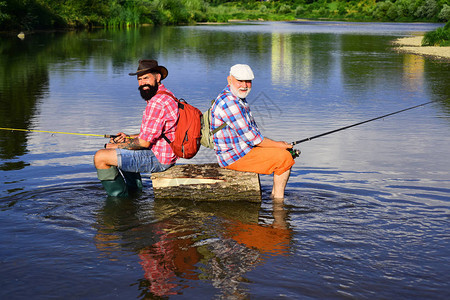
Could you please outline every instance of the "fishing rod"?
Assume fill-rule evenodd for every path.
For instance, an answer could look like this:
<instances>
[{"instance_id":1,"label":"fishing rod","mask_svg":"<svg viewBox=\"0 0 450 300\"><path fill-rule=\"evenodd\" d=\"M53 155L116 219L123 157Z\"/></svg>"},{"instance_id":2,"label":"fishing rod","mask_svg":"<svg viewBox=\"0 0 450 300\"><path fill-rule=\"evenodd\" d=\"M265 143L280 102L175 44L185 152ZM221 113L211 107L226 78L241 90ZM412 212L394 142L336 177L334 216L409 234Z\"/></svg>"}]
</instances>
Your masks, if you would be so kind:
<instances>
[{"instance_id":1,"label":"fishing rod","mask_svg":"<svg viewBox=\"0 0 450 300\"><path fill-rule=\"evenodd\" d=\"M381 116L364 121L360 122L350 125L337 129L320 134L307 138L297 141L290 143L294 145L308 141L327 135L340 131L353 127L366 123L383 118L396 114L409 110L429 104L434 102L436 101L430 101L425 103L424 103L407 108Z\"/></svg>"},{"instance_id":2,"label":"fishing rod","mask_svg":"<svg viewBox=\"0 0 450 300\"><path fill-rule=\"evenodd\" d=\"M0 130L13 131L32 132L48 133L55 134L63 134L72 135L91 136L107 138L116 138L117 136L118 135L114 135L104 134L105 135L97 134L93 134L79 133L65 132L49 131L41 130L25 129L5 128L0 128Z\"/></svg>"}]
</instances>

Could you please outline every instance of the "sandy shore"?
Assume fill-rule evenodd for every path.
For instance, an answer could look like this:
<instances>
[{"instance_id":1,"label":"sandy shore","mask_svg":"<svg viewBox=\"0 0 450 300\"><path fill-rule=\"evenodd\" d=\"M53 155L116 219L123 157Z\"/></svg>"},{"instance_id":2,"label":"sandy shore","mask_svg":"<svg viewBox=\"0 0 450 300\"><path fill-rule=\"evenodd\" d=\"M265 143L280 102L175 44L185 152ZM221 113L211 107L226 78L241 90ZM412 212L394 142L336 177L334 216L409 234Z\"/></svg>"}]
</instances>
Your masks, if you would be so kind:
<instances>
[{"instance_id":1,"label":"sandy shore","mask_svg":"<svg viewBox=\"0 0 450 300\"><path fill-rule=\"evenodd\" d=\"M397 46L393 49L400 52L412 53L421 55L432 56L436 58L445 59L450 59L450 47L425 46L421 46L421 43L423 36L415 36L411 37L400 38L394 41L393 40L393 44Z\"/></svg>"}]
</instances>

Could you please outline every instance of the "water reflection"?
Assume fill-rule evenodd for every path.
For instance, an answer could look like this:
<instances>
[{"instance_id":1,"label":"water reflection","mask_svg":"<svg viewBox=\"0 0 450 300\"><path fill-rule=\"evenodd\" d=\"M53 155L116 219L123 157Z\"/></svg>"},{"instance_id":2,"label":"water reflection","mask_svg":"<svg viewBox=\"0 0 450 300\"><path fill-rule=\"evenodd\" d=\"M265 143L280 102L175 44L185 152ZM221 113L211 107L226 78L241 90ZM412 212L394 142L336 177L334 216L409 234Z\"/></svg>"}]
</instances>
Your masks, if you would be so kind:
<instances>
[{"instance_id":1,"label":"water reflection","mask_svg":"<svg viewBox=\"0 0 450 300\"><path fill-rule=\"evenodd\" d=\"M38 104L44 96L47 91L49 78L48 79L47 62L35 59L43 55L34 39L27 44L25 44L17 38L10 40L2 40L0 46L0 127L7 128L21 128L28 129L32 122L37 109ZM0 158L6 160L15 158L21 156L26 153L27 135L22 132L15 132L0 130ZM6 162L0 165L0 169L5 170L17 170L22 168L28 164L20 162Z\"/></svg>"},{"instance_id":2,"label":"water reflection","mask_svg":"<svg viewBox=\"0 0 450 300\"><path fill-rule=\"evenodd\" d=\"M164 296L177 294L178 287L183 279L198 280L198 275L195 271L195 266L200 260L201 256L197 249L193 246L195 241L190 237L196 233L191 230L180 232L173 229L178 225L170 220L166 220L153 225L151 229L158 238L158 242L138 250L138 256L141 261L140 263L144 271L145 282L141 280L140 289L153 295L160 296ZM184 286L179 288L185 288Z\"/></svg>"},{"instance_id":3,"label":"water reflection","mask_svg":"<svg viewBox=\"0 0 450 300\"><path fill-rule=\"evenodd\" d=\"M279 33L272 33L272 43L271 47L272 53L271 57L272 77L272 81L276 84L285 83L290 81L293 75L293 66L291 46L292 46L291 35L283 35Z\"/></svg>"},{"instance_id":4,"label":"water reflection","mask_svg":"<svg viewBox=\"0 0 450 300\"><path fill-rule=\"evenodd\" d=\"M152 207L146 207L136 199L115 200L110 198L98 215L97 233L95 237L96 246L104 256L114 261L121 250L133 251L138 256L143 270L143 279L138 281L138 285L143 297L164 296L182 294L185 289L195 284L190 281L209 281L221 296L245 296L247 292L242 283L246 283L245 274L264 262L268 257L276 255L289 255L292 232L287 223L288 212L282 204L274 204L272 224L258 224L260 204L227 202L198 203L187 201L173 203L159 201L155 201Z\"/></svg>"},{"instance_id":5,"label":"water reflection","mask_svg":"<svg viewBox=\"0 0 450 300\"><path fill-rule=\"evenodd\" d=\"M424 71L425 61L424 57L416 55L410 54L404 54L403 73L403 85L407 87L407 91L408 90L412 92L419 91L423 89L424 77Z\"/></svg>"}]
</instances>

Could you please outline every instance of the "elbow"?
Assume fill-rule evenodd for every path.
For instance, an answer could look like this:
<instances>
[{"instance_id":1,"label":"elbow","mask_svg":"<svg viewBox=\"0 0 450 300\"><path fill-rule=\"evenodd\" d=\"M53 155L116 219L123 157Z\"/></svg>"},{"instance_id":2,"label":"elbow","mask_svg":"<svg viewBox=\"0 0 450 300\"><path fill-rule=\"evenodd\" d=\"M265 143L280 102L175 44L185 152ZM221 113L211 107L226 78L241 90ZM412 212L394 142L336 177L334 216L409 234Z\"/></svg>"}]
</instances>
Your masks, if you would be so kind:
<instances>
[{"instance_id":1,"label":"elbow","mask_svg":"<svg viewBox=\"0 0 450 300\"><path fill-rule=\"evenodd\" d=\"M151 143L145 140L139 138L139 145L144 148L149 148L151 144Z\"/></svg>"}]
</instances>

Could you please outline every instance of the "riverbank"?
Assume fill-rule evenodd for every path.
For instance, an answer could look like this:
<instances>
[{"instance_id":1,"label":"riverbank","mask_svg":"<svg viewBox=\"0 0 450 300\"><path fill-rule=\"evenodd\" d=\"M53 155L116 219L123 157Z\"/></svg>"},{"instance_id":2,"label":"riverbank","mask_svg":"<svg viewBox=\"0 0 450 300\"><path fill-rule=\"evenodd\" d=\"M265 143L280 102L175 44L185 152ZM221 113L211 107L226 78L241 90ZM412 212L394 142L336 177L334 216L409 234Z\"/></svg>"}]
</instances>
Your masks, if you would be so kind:
<instances>
[{"instance_id":1,"label":"riverbank","mask_svg":"<svg viewBox=\"0 0 450 300\"><path fill-rule=\"evenodd\" d=\"M428 1L405 0L396 2L391 0L329 1L324 0L304 1L267 1L255 0L237 1L217 0L212 1L200 0L153 0L131 1L116 0L84 1L0 0L0 30L6 30L27 31L39 29L48 29L67 28L90 29L97 26L113 28L135 27L147 23L158 25L175 25L194 24L198 22L225 22L236 19L252 20L289 21L301 18L316 20L342 20L370 22L446 22L449 18L449 9L446 0Z\"/></svg>"},{"instance_id":2,"label":"riverbank","mask_svg":"<svg viewBox=\"0 0 450 300\"><path fill-rule=\"evenodd\" d=\"M406 53L411 53L421 55L430 56L441 59L446 59L450 60L450 47L430 46L421 46L421 41L422 43L423 36L415 36L411 37L400 38L393 41L393 45L397 46L393 49L396 51Z\"/></svg>"}]
</instances>

